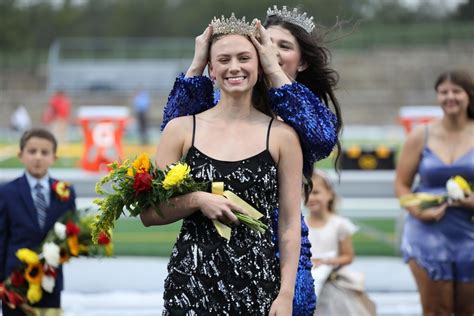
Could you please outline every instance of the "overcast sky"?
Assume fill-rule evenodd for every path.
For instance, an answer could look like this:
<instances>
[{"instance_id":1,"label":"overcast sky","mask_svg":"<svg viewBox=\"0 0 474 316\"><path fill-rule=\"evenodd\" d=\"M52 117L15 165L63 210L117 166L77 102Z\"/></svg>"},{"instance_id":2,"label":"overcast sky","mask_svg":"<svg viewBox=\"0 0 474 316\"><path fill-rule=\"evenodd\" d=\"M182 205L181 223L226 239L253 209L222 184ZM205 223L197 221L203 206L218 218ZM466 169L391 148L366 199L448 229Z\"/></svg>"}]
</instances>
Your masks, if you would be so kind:
<instances>
[{"instance_id":1,"label":"overcast sky","mask_svg":"<svg viewBox=\"0 0 474 316\"><path fill-rule=\"evenodd\" d=\"M422 2L428 2L432 3L437 4L441 7L451 11L457 7L460 3L464 3L469 0L398 0L401 2L406 4L407 6L415 8ZM40 2L40 0L19 0L20 5L26 5L34 3ZM65 0L48 0L55 5L61 5ZM72 4L83 4L88 0L72 0ZM386 1L384 0L375 0L378 1ZM172 1L177 1L175 0L169 0Z\"/></svg>"}]
</instances>

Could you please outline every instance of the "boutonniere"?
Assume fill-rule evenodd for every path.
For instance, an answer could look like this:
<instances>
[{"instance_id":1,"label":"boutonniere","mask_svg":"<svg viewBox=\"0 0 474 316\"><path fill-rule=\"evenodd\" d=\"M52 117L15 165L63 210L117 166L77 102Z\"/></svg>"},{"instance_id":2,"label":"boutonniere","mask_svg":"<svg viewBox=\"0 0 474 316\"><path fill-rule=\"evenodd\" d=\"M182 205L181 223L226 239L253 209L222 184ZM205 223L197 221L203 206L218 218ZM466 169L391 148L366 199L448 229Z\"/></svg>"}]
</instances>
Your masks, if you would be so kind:
<instances>
[{"instance_id":1,"label":"boutonniere","mask_svg":"<svg viewBox=\"0 0 474 316\"><path fill-rule=\"evenodd\" d=\"M70 186L68 183L61 181L56 181L52 183L52 188L59 200L63 202L67 202L70 198Z\"/></svg>"}]
</instances>

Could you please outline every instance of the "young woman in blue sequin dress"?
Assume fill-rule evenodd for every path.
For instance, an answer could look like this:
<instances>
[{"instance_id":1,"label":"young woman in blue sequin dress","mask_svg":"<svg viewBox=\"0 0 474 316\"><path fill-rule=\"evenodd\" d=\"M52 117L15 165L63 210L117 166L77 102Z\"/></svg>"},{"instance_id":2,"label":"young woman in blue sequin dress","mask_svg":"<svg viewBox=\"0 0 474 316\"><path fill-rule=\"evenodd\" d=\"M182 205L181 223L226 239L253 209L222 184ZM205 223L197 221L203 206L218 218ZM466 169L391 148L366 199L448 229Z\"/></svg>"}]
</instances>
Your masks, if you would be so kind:
<instances>
[{"instance_id":1,"label":"young woman in blue sequin dress","mask_svg":"<svg viewBox=\"0 0 474 316\"><path fill-rule=\"evenodd\" d=\"M338 142L338 134L342 125L339 105L333 91L337 83L337 74L329 65L329 52L322 46L323 38L316 29L309 27L312 18L300 19L305 25L297 24L281 11L269 8L264 28L260 28L262 38L271 38L272 42L267 41L258 46L264 73L272 88L268 94L273 111L284 121L294 128L299 136L303 152L304 176L309 184L313 168L315 162L328 156ZM195 54L192 63L185 75L179 75L169 96L164 112L162 127L163 129L172 118L198 113L213 107L216 101L214 97L212 79L202 75L208 63L208 41L212 33L212 27L208 27L196 40ZM301 216L301 236L302 240L295 292L293 315L313 315L316 304L316 297L314 291L314 281L311 275L311 256L308 229ZM308 195L311 190L311 186L306 184L305 190ZM335 114L327 107L331 102L335 110ZM278 235L274 234L274 240L278 244ZM277 258L279 253L277 248Z\"/></svg>"},{"instance_id":2,"label":"young woman in blue sequin dress","mask_svg":"<svg viewBox=\"0 0 474 316\"><path fill-rule=\"evenodd\" d=\"M226 190L232 191L265 215L261 220L270 226L264 234L256 233L244 225L233 225L229 242L217 234L211 220L236 223L237 219L232 211L243 211L240 207L221 196L205 192L195 192L173 199L171 204L159 205L165 217L160 217L151 209L142 213L141 218L145 225L161 225L183 219L182 227L169 262L164 295L165 315L291 315L300 243L300 220L299 201L302 178L302 153L297 134L289 125L275 119L266 98L267 90L265 81L259 74L259 58L255 47L249 37L238 34L217 33L210 39L210 75L219 83L221 98L215 107L195 115L176 118L167 125L162 134L157 151L157 164L162 168L184 156L195 179L206 181L224 181ZM278 227L280 258L275 257L276 246L273 240L274 227ZM277 224L273 213L278 207L280 211Z\"/></svg>"},{"instance_id":3,"label":"young woman in blue sequin dress","mask_svg":"<svg viewBox=\"0 0 474 316\"><path fill-rule=\"evenodd\" d=\"M423 211L416 207L407 207L408 214L403 232L401 249L405 260L409 265L418 286L424 315L474 315L474 193L470 193L465 199L452 203L430 208ZM414 191L435 194L446 194L446 182L451 176L460 175L472 183L474 179L474 85L473 78L463 71L450 71L440 75L435 84L437 99L444 113L442 118L424 126L420 126L408 135L400 156L396 171L395 190L398 197L411 192L415 177L418 173L419 179Z\"/></svg>"}]
</instances>

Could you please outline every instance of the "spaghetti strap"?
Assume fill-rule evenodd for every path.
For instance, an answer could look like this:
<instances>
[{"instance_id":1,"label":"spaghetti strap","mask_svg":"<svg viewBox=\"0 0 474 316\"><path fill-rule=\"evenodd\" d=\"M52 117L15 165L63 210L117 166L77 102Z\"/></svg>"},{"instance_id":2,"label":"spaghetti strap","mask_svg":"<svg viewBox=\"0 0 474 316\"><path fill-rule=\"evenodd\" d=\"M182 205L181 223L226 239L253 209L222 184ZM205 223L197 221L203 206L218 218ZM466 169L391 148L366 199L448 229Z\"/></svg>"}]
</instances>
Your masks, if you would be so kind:
<instances>
[{"instance_id":1,"label":"spaghetti strap","mask_svg":"<svg viewBox=\"0 0 474 316\"><path fill-rule=\"evenodd\" d=\"M424 144L424 147L427 147L429 132L429 126L427 123L425 126Z\"/></svg>"},{"instance_id":2,"label":"spaghetti strap","mask_svg":"<svg viewBox=\"0 0 474 316\"><path fill-rule=\"evenodd\" d=\"M269 139L271 126L274 119L272 118L270 121L268 128L267 134L266 145L266 149L269 150Z\"/></svg>"},{"instance_id":3,"label":"spaghetti strap","mask_svg":"<svg viewBox=\"0 0 474 316\"><path fill-rule=\"evenodd\" d=\"M192 142L191 146L194 146L195 136L196 124L196 120L195 115L192 115L193 119L193 127L192 138Z\"/></svg>"}]
</instances>

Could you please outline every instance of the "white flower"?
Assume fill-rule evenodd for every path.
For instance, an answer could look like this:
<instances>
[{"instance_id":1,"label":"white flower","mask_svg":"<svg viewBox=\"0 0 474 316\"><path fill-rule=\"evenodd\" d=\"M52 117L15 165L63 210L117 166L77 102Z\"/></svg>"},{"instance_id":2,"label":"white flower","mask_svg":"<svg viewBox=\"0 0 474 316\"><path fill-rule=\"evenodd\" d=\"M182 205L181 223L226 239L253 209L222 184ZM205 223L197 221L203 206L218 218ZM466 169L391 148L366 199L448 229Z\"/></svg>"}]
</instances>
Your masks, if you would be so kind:
<instances>
[{"instance_id":1,"label":"white flower","mask_svg":"<svg viewBox=\"0 0 474 316\"><path fill-rule=\"evenodd\" d=\"M463 190L460 186L455 180L451 178L451 179L448 180L446 184L447 194L450 199L455 200L461 200L465 198L465 195Z\"/></svg>"},{"instance_id":2,"label":"white flower","mask_svg":"<svg viewBox=\"0 0 474 316\"><path fill-rule=\"evenodd\" d=\"M63 224L59 222L56 222L54 226L54 231L56 235L59 239L64 240L66 237L66 225Z\"/></svg>"},{"instance_id":3,"label":"white flower","mask_svg":"<svg viewBox=\"0 0 474 316\"><path fill-rule=\"evenodd\" d=\"M51 293L53 292L55 284L55 279L53 276L45 275L42 278L41 283L42 287L46 292Z\"/></svg>"},{"instance_id":4,"label":"white flower","mask_svg":"<svg viewBox=\"0 0 474 316\"><path fill-rule=\"evenodd\" d=\"M55 268L59 266L60 260L60 247L54 243L50 242L46 242L48 243L44 243L42 249L42 253L48 265L49 265Z\"/></svg>"}]
</instances>

